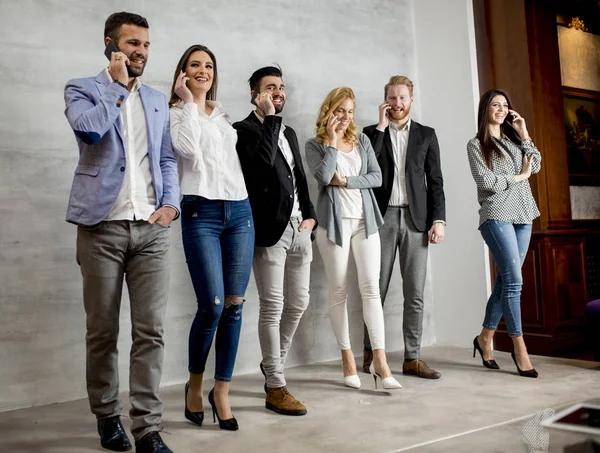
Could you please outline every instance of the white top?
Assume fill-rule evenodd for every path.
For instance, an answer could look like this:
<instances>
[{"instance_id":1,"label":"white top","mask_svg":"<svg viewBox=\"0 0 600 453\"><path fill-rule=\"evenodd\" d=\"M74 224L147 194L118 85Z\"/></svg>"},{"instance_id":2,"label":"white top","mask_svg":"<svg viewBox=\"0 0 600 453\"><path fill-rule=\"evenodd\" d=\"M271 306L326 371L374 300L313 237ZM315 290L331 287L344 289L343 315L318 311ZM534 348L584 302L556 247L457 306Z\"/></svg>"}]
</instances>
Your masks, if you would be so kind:
<instances>
[{"instance_id":1,"label":"white top","mask_svg":"<svg viewBox=\"0 0 600 453\"><path fill-rule=\"evenodd\" d=\"M281 149L284 157L290 169L294 188L294 201L291 216L301 218L302 215L299 203L298 193L295 175L295 162L291 147L287 139L284 134L285 126L282 122L278 140L279 149ZM265 120L258 115L255 110L254 113L261 123Z\"/></svg>"},{"instance_id":2,"label":"white top","mask_svg":"<svg viewBox=\"0 0 600 453\"><path fill-rule=\"evenodd\" d=\"M153 184L148 153L147 126L145 112L140 98L139 91L141 84L140 79L136 78L128 96L121 108L120 119L124 136L124 143L126 164L123 183L115 203L106 220L148 220L156 208L156 196ZM114 81L107 70L105 71L111 83Z\"/></svg>"},{"instance_id":3,"label":"white top","mask_svg":"<svg viewBox=\"0 0 600 453\"><path fill-rule=\"evenodd\" d=\"M196 195L214 200L237 201L244 199L248 196L238 155L236 150L237 134L231 123L228 115L220 103L213 101L206 101L213 109L210 116L200 110L195 103L179 103L170 108L171 126L171 133L173 148L177 156L181 191L182 195Z\"/></svg>"},{"instance_id":4,"label":"white top","mask_svg":"<svg viewBox=\"0 0 600 453\"><path fill-rule=\"evenodd\" d=\"M389 126L390 136L393 148L394 164L394 176L392 189L388 206L408 206L408 201L406 183L406 158L411 120L410 118L400 131L391 121Z\"/></svg>"},{"instance_id":5,"label":"white top","mask_svg":"<svg viewBox=\"0 0 600 453\"><path fill-rule=\"evenodd\" d=\"M340 186L339 191L341 206L342 218L364 219L362 195L360 189L350 189ZM338 151L337 160L337 172L343 177L359 175L360 170L362 166L362 160L358 149L355 145L351 152Z\"/></svg>"}]
</instances>

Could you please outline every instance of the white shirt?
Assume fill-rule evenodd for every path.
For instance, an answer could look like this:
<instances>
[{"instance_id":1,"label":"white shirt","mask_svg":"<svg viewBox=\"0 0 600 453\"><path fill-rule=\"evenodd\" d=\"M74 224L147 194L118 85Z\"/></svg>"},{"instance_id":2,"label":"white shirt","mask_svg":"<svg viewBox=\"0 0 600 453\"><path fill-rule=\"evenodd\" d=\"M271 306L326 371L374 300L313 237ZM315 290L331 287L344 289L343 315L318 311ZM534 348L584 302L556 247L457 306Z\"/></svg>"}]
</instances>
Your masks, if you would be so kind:
<instances>
[{"instance_id":1,"label":"white shirt","mask_svg":"<svg viewBox=\"0 0 600 453\"><path fill-rule=\"evenodd\" d=\"M390 198L388 206L408 206L408 201L406 183L406 158L411 120L410 118L400 131L391 121L389 126L390 136L393 148L394 164L394 179Z\"/></svg>"},{"instance_id":2,"label":"white shirt","mask_svg":"<svg viewBox=\"0 0 600 453\"><path fill-rule=\"evenodd\" d=\"M241 166L236 149L237 133L231 125L229 116L220 103L213 101L206 101L213 109L209 116L194 103L179 103L170 108L172 147L177 155L181 191L182 195L197 195L213 200L238 201L248 197Z\"/></svg>"},{"instance_id":3,"label":"white shirt","mask_svg":"<svg viewBox=\"0 0 600 453\"><path fill-rule=\"evenodd\" d=\"M121 108L120 120L123 132L126 164L123 183L115 204L106 220L148 220L156 208L156 195L153 185L148 152L147 127L146 118L139 92L141 85L140 78L136 78L128 96ZM113 80L107 70L106 70L109 79L112 84Z\"/></svg>"},{"instance_id":4,"label":"white shirt","mask_svg":"<svg viewBox=\"0 0 600 453\"><path fill-rule=\"evenodd\" d=\"M295 162L291 147L287 139L284 134L285 126L282 122L278 140L278 145L282 152L291 172L294 190L294 201L291 216L301 218L302 214L300 208L295 175ZM265 120L254 111L255 116L262 122Z\"/></svg>"},{"instance_id":5,"label":"white shirt","mask_svg":"<svg viewBox=\"0 0 600 453\"><path fill-rule=\"evenodd\" d=\"M348 189L339 185L339 193L341 204L341 208L342 218L364 219L364 212L362 194L360 189ZM362 164L361 154L355 145L351 152L343 152L338 150L337 161L337 171L341 177L355 176L359 175Z\"/></svg>"}]
</instances>

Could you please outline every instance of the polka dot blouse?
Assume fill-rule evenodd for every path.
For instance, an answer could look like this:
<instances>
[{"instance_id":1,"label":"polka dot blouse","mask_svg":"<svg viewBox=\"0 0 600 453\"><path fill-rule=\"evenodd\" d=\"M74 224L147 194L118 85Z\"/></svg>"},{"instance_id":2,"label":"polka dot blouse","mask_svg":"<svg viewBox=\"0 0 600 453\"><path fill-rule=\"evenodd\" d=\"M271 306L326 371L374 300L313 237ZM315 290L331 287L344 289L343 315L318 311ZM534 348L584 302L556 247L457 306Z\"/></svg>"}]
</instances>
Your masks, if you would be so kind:
<instances>
[{"instance_id":1,"label":"polka dot blouse","mask_svg":"<svg viewBox=\"0 0 600 453\"><path fill-rule=\"evenodd\" d=\"M476 183L478 198L481 207L479 211L480 216L479 225L490 219L509 222L517 224L529 224L540 215L530 187L529 180L516 182L514 176L521 173L523 155L532 156L532 174L538 173L541 167L541 154L531 141L523 142L521 148L504 136L503 140L492 139L499 143L502 156L494 153L492 161L492 170L489 169L482 154L479 140L475 137L467 143L467 151L471 172Z\"/></svg>"}]
</instances>

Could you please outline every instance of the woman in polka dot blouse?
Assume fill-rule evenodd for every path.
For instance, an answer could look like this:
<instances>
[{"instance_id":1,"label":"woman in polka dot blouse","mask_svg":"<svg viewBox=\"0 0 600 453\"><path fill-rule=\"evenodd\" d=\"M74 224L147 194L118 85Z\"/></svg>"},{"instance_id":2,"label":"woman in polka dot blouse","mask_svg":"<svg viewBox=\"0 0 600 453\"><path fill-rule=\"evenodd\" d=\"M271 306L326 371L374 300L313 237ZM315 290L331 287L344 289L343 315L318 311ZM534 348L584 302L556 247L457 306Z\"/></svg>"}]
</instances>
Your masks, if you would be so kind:
<instances>
[{"instance_id":1,"label":"woman in polka dot blouse","mask_svg":"<svg viewBox=\"0 0 600 453\"><path fill-rule=\"evenodd\" d=\"M525 120L512 108L508 94L502 90L492 89L483 94L480 101L478 115L478 131L476 137L467 142L467 150L471 171L476 184L480 211L479 231L490 250L499 271L492 293L487 303L482 332L473 340L474 350L479 351L484 366L493 369L499 368L492 355L491 344L498 323L503 316L514 347L512 357L520 376L536 378L538 374L531 364L522 335L520 300L522 281L521 267L527 252L532 230L532 221L540 215L529 185L529 177L541 169L541 155L529 136Z\"/></svg>"}]
</instances>

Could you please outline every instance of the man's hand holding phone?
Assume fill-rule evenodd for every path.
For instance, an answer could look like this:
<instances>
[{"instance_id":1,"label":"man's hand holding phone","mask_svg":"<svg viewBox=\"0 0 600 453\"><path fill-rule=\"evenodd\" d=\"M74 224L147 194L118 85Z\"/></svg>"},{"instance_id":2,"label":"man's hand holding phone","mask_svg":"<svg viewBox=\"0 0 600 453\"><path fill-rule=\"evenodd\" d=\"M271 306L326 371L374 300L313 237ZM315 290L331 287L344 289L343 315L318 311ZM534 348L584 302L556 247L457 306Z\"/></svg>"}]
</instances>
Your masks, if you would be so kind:
<instances>
[{"instance_id":1,"label":"man's hand holding phone","mask_svg":"<svg viewBox=\"0 0 600 453\"><path fill-rule=\"evenodd\" d=\"M118 81L126 86L128 85L129 77L127 69L127 65L129 64L129 60L127 56L118 49L112 40L109 40L106 46L105 53L110 62L109 63L108 71L114 81Z\"/></svg>"},{"instance_id":2,"label":"man's hand holding phone","mask_svg":"<svg viewBox=\"0 0 600 453\"><path fill-rule=\"evenodd\" d=\"M262 112L264 116L275 115L276 111L275 107L272 101L271 95L268 93L262 93L257 90L252 93L251 102L259 108Z\"/></svg>"},{"instance_id":3,"label":"man's hand holding phone","mask_svg":"<svg viewBox=\"0 0 600 453\"><path fill-rule=\"evenodd\" d=\"M385 102L379 106L379 121L377 127L378 130L383 131L389 126L389 111L391 107L387 102Z\"/></svg>"}]
</instances>

